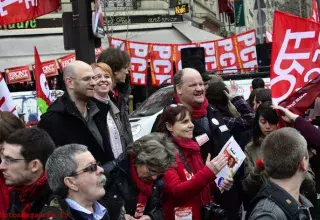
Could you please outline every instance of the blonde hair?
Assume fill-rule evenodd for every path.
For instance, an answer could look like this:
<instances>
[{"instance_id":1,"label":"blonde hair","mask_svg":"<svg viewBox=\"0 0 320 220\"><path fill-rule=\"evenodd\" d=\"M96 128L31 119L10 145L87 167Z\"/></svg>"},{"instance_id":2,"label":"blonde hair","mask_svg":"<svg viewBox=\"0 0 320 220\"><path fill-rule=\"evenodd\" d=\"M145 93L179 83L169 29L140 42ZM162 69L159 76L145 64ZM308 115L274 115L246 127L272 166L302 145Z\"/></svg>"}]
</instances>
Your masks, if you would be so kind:
<instances>
[{"instance_id":1,"label":"blonde hair","mask_svg":"<svg viewBox=\"0 0 320 220\"><path fill-rule=\"evenodd\" d=\"M108 64L101 62L97 63L95 63L91 64L92 69L94 70L96 68L100 68L105 72L109 74L112 79L113 75L113 72L111 68Z\"/></svg>"}]
</instances>

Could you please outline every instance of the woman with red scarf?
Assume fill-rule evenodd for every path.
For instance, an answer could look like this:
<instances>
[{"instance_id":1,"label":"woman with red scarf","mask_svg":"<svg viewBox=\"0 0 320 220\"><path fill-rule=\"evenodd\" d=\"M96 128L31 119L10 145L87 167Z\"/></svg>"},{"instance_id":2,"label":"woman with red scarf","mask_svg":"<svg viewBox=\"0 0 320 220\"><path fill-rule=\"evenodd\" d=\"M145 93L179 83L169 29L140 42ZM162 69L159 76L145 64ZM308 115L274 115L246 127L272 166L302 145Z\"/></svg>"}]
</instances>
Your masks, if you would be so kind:
<instances>
[{"instance_id":1,"label":"woman with red scarf","mask_svg":"<svg viewBox=\"0 0 320 220\"><path fill-rule=\"evenodd\" d=\"M163 207L164 219L169 220L179 219L179 217L185 216L185 219L201 220L201 208L211 203L212 202L211 187L216 189L216 186L214 182L216 175L227 163L227 159L224 154L216 156L212 161L209 154L205 164L203 164L199 146L196 142L192 140L194 126L191 120L191 116L187 109L182 104L172 104L166 108L159 122L158 130L165 133L169 134L176 146L177 151L176 158L176 166L169 168L163 178L165 185L163 193ZM225 190L229 190L233 183L233 178L228 178L223 181L222 186Z\"/></svg>"},{"instance_id":2,"label":"woman with red scarf","mask_svg":"<svg viewBox=\"0 0 320 220\"><path fill-rule=\"evenodd\" d=\"M174 165L175 159L174 152L175 148L173 144L165 134L157 133L152 133L141 138L128 148L127 149L126 154L119 157L114 167L109 174L107 182L105 187L106 191L106 195L102 200L103 205L107 208L110 218L111 219L120 219L133 220L137 219L142 220L164 220L161 205L161 199L163 183L158 177L164 174L169 166Z\"/></svg>"},{"instance_id":3,"label":"woman with red scarf","mask_svg":"<svg viewBox=\"0 0 320 220\"><path fill-rule=\"evenodd\" d=\"M8 138L8 136L16 130L21 129L19 128L24 128L24 124L20 121L20 119L13 114L9 112L0 112L0 154L3 142ZM5 217L4 217L9 205L9 196L8 189L5 183L3 176L3 175L0 171L0 219L5 219Z\"/></svg>"}]
</instances>

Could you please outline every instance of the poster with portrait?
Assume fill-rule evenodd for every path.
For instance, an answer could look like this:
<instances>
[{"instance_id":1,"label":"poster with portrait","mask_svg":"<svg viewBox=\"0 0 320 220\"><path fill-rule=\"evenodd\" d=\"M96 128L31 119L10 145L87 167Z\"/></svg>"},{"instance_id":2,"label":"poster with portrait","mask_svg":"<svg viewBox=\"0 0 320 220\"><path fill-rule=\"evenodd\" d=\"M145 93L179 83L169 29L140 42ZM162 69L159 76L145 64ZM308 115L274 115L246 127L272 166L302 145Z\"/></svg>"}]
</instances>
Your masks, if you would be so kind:
<instances>
[{"instance_id":1,"label":"poster with portrait","mask_svg":"<svg viewBox=\"0 0 320 220\"><path fill-rule=\"evenodd\" d=\"M231 137L227 142L222 149L219 154L225 154L227 158L227 165L216 175L216 179L215 181L217 185L221 192L223 192L223 190L221 187L221 185L224 179L228 177L232 178L238 170L244 161L246 157L244 153L241 148L233 137Z\"/></svg>"},{"instance_id":2,"label":"poster with portrait","mask_svg":"<svg viewBox=\"0 0 320 220\"><path fill-rule=\"evenodd\" d=\"M92 14L92 23L93 33L96 37L101 38L102 38L105 36L104 25L104 20L102 12L101 1L102 0L95 0L95 9L93 13Z\"/></svg>"}]
</instances>

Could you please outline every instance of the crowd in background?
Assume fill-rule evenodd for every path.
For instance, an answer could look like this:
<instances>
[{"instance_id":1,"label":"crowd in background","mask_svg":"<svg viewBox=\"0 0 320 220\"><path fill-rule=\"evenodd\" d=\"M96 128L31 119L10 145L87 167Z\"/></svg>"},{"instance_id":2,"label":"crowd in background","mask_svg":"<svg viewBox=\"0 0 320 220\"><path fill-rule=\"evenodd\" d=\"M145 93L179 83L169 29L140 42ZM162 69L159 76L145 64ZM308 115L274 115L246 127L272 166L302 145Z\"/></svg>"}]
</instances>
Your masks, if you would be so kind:
<instances>
[{"instance_id":1,"label":"crowd in background","mask_svg":"<svg viewBox=\"0 0 320 220\"><path fill-rule=\"evenodd\" d=\"M0 180L0 219L96 219L127 220L224 219L233 220L242 219L246 210L246 219L317 219L319 214L318 205L318 193L320 189L320 167L317 151L320 144L320 131L314 124L318 124L317 111L320 101L316 100L314 110L308 115L315 120L311 122L282 107L273 104L270 90L265 88L263 80L259 78L252 81L253 90L248 100L238 95L238 85L232 80L228 88L220 76L214 76L205 82L197 70L189 68L183 69L174 74L174 96L155 121L152 132L134 142L128 115L128 101L131 87L125 82L131 60L127 53L115 48L107 48L101 55L96 63L89 65L81 61L74 61L65 68L63 78L67 91L53 103L42 117L37 127L28 128L12 113L0 112L0 145L1 149ZM245 162L235 174L225 179L221 182L222 193L214 182L218 174L228 162L226 155L219 152L232 135L246 154Z\"/></svg>"}]
</instances>

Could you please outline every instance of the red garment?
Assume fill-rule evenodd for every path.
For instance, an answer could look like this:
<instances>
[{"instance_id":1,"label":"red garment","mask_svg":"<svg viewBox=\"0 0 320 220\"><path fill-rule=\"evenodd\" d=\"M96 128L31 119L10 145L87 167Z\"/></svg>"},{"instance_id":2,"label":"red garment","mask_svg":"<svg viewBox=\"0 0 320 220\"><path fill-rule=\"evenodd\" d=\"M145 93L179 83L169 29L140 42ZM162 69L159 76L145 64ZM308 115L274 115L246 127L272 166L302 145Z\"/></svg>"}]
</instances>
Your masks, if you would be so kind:
<instances>
[{"instance_id":1,"label":"red garment","mask_svg":"<svg viewBox=\"0 0 320 220\"><path fill-rule=\"evenodd\" d=\"M141 217L147 204L148 199L151 197L152 191L153 181L145 182L147 181L142 181L139 177L137 173L136 168L133 162L133 158L134 157L130 156L130 166L132 178L135 183L138 190L137 195L137 206L136 211L135 218Z\"/></svg>"},{"instance_id":2,"label":"red garment","mask_svg":"<svg viewBox=\"0 0 320 220\"><path fill-rule=\"evenodd\" d=\"M197 119L199 119L207 115L207 112L208 102L207 98L204 98L204 101L200 107L192 107L192 118ZM176 94L174 94L174 97L177 103L181 103L181 102Z\"/></svg>"},{"instance_id":3,"label":"red garment","mask_svg":"<svg viewBox=\"0 0 320 220\"><path fill-rule=\"evenodd\" d=\"M0 206L0 219L5 219L5 217L2 218L1 216L6 216L3 214L5 214L9 206L9 194L8 189L6 185L2 174L0 174Z\"/></svg>"},{"instance_id":4,"label":"red garment","mask_svg":"<svg viewBox=\"0 0 320 220\"><path fill-rule=\"evenodd\" d=\"M113 91L113 95L114 99L118 102L119 91L118 88L115 88Z\"/></svg>"},{"instance_id":5,"label":"red garment","mask_svg":"<svg viewBox=\"0 0 320 220\"><path fill-rule=\"evenodd\" d=\"M18 193L20 201L24 206L24 207L21 214L22 215L22 219L27 219L26 216L29 216L25 214L28 213L29 213L31 207L31 203L36 199L39 194L47 185L47 179L44 171L41 175L33 184L25 186L19 187L9 187L9 192L14 191Z\"/></svg>"},{"instance_id":6,"label":"red garment","mask_svg":"<svg viewBox=\"0 0 320 220\"><path fill-rule=\"evenodd\" d=\"M177 207L192 207L192 214L193 220L201 220L201 205L207 205L211 200L209 187L216 177L214 173L206 166L203 163L201 159L200 150L199 146L195 143L193 143L189 140L185 141L173 138L173 141L179 145L186 158L188 164L191 168L193 172L193 176L191 177L178 153L176 156L176 167L169 168L163 178L165 184L163 192L163 207L164 219L169 220L174 220L175 213L174 209Z\"/></svg>"}]
</instances>

